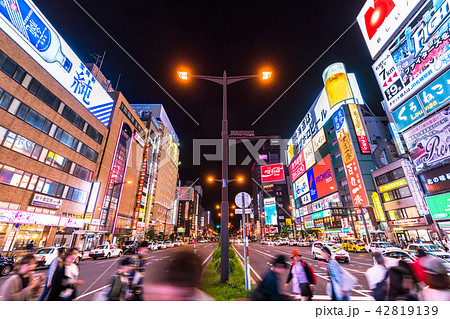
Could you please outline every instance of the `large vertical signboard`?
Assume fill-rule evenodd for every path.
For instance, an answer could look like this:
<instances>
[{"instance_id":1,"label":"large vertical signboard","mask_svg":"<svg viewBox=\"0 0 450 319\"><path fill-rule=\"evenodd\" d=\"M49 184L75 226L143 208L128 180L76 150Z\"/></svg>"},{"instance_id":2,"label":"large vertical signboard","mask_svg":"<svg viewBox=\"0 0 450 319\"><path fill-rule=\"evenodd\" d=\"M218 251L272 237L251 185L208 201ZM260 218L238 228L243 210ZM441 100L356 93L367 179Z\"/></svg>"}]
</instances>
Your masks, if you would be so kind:
<instances>
[{"instance_id":1,"label":"large vertical signboard","mask_svg":"<svg viewBox=\"0 0 450 319\"><path fill-rule=\"evenodd\" d=\"M265 198L264 201L265 220L265 224L268 225L277 225L277 211L276 207L275 198Z\"/></svg>"},{"instance_id":2,"label":"large vertical signboard","mask_svg":"<svg viewBox=\"0 0 450 319\"><path fill-rule=\"evenodd\" d=\"M106 126L108 126L113 105L113 101L109 94L105 91L86 67L57 32L44 16L30 0L0 0L0 28L57 81L73 96L97 118Z\"/></svg>"},{"instance_id":3,"label":"large vertical signboard","mask_svg":"<svg viewBox=\"0 0 450 319\"><path fill-rule=\"evenodd\" d=\"M261 166L261 173L262 183L268 183L280 181L285 181L284 168L282 163L277 163L279 164L274 164L265 166Z\"/></svg>"},{"instance_id":4,"label":"large vertical signboard","mask_svg":"<svg viewBox=\"0 0 450 319\"><path fill-rule=\"evenodd\" d=\"M394 35L397 30L401 27L403 22L408 19L410 15L414 14L414 9L418 7L425 0L370 0L365 3L357 18L358 23L372 58L373 60L377 55Z\"/></svg>"},{"instance_id":5,"label":"large vertical signboard","mask_svg":"<svg viewBox=\"0 0 450 319\"><path fill-rule=\"evenodd\" d=\"M355 104L349 104L349 109L352 120L358 140L360 148L362 154L369 154L371 153L367 137L365 131L361 116L359 110L358 106Z\"/></svg>"},{"instance_id":6,"label":"large vertical signboard","mask_svg":"<svg viewBox=\"0 0 450 319\"><path fill-rule=\"evenodd\" d=\"M409 151L412 160L417 171L431 168L439 164L450 162L450 108L449 106L412 129L403 133L404 139Z\"/></svg>"},{"instance_id":7,"label":"large vertical signboard","mask_svg":"<svg viewBox=\"0 0 450 319\"><path fill-rule=\"evenodd\" d=\"M344 111L341 107L333 116L333 121L337 136L340 150L345 168L345 170L353 202L355 206L368 206L369 204L362 177L352 143L345 117Z\"/></svg>"},{"instance_id":8,"label":"large vertical signboard","mask_svg":"<svg viewBox=\"0 0 450 319\"><path fill-rule=\"evenodd\" d=\"M450 47L449 42L450 38L449 27L450 7L449 0L441 1L433 1L429 0L409 22L387 49L381 55L373 66L374 72L381 90L387 103L387 111L392 111L407 100L416 92L429 82L433 77L441 72L447 67L450 56Z\"/></svg>"},{"instance_id":9,"label":"large vertical signboard","mask_svg":"<svg viewBox=\"0 0 450 319\"><path fill-rule=\"evenodd\" d=\"M416 202L416 206L419 214L422 216L428 215L429 213L428 207L426 203L424 198L423 193L419 185L419 183L414 171L412 164L408 160L402 159L402 167L405 173L405 178L409 187L413 197Z\"/></svg>"}]
</instances>

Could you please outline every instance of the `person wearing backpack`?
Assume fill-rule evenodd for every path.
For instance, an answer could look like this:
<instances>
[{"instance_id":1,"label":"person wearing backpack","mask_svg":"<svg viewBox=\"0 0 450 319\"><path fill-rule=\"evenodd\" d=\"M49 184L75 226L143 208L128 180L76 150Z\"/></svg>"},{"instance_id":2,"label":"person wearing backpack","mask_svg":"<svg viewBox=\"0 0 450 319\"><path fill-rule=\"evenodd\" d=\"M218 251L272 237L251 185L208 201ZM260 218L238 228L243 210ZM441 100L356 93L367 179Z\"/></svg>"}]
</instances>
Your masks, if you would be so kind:
<instances>
[{"instance_id":1,"label":"person wearing backpack","mask_svg":"<svg viewBox=\"0 0 450 319\"><path fill-rule=\"evenodd\" d=\"M316 278L314 273L312 269L306 262L301 259L302 255L296 250L292 251L291 259L294 259L290 269L288 277L285 284L285 290L287 289L288 285L291 280L293 281L292 285L292 289L294 293L301 295L301 301L311 301L313 296L314 286L316 283Z\"/></svg>"},{"instance_id":2,"label":"person wearing backpack","mask_svg":"<svg viewBox=\"0 0 450 319\"><path fill-rule=\"evenodd\" d=\"M372 290L375 301L383 301L387 300L387 276L388 270L385 265L385 261L383 256L378 252L373 253L374 265L366 271L365 275L370 289Z\"/></svg>"}]
</instances>

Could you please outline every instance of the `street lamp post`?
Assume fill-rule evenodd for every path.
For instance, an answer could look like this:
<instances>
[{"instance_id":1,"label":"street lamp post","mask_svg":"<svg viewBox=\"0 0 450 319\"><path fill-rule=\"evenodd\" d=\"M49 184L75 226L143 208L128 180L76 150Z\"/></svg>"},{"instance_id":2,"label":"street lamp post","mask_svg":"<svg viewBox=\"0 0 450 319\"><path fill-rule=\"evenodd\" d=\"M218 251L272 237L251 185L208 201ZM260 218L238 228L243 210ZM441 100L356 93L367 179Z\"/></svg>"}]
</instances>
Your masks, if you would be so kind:
<instances>
[{"instance_id":1,"label":"street lamp post","mask_svg":"<svg viewBox=\"0 0 450 319\"><path fill-rule=\"evenodd\" d=\"M178 71L179 77L183 80L188 80L190 77L197 78L213 82L222 85L223 89L223 113L221 137L222 137L222 194L221 211L222 215L221 222L221 282L224 283L228 281L229 275L229 258L228 243L229 239L228 220L229 220L228 215L229 206L228 197L228 160L229 136L228 131L227 106L227 86L233 83L252 78L259 77L261 76L262 80L268 80L271 76L271 72L264 72L260 75L256 75L236 76L228 77L225 69L222 77L215 76L191 75L185 71Z\"/></svg>"}]
</instances>

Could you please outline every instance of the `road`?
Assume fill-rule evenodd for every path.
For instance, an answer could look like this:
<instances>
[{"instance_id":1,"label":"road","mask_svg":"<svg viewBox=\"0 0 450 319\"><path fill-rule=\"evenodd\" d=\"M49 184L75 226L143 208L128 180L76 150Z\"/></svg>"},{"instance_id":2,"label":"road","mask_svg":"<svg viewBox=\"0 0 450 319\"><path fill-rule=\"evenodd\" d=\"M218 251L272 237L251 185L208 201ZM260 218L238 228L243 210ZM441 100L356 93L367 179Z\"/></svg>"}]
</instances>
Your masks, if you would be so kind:
<instances>
[{"instance_id":1,"label":"road","mask_svg":"<svg viewBox=\"0 0 450 319\"><path fill-rule=\"evenodd\" d=\"M264 275L272 266L271 262L279 255L284 255L287 261L291 264L291 251L294 249L298 250L303 256L302 258L313 268L317 278L317 284L315 288L314 296L313 300L330 300L326 293L326 285L328 281L328 277L322 263L318 260L314 260L312 256L310 247L284 246L270 246L257 243L249 243L249 249L251 274L255 282L259 282ZM359 253L349 252L351 261L347 264L343 263L339 264L358 279L358 284L351 293L353 300L373 300L370 295L370 291L364 274L367 269L374 265L371 256L367 253ZM243 256L243 244L233 244L239 255ZM292 292L291 283L287 292Z\"/></svg>"},{"instance_id":2,"label":"road","mask_svg":"<svg viewBox=\"0 0 450 319\"><path fill-rule=\"evenodd\" d=\"M78 287L78 300L86 301L93 300L97 294L108 286L119 265L118 261L125 256L119 258L103 259L94 260L90 259L84 260L79 264L80 274L80 279L86 282ZM193 245L189 244L181 247L176 247L155 251L151 251L146 261L145 275L145 283L153 283L153 280L169 260L174 253L184 250L193 250ZM207 265L212 253L217 247L217 243L205 243L203 244L198 244L196 251L202 262L202 266ZM0 277L0 287L11 275L4 277ZM45 273L48 269L36 269L37 273ZM128 254L125 257L133 256Z\"/></svg>"}]
</instances>

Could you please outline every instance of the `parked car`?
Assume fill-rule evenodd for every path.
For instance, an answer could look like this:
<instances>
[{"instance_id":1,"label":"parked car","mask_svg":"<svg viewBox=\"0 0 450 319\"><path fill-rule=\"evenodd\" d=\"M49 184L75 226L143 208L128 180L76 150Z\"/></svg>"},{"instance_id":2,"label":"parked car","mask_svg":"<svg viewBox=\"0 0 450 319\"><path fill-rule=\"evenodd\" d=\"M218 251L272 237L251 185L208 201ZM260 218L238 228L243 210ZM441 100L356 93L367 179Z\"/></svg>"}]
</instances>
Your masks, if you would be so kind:
<instances>
[{"instance_id":1,"label":"parked car","mask_svg":"<svg viewBox=\"0 0 450 319\"><path fill-rule=\"evenodd\" d=\"M382 255L385 260L385 266L388 268L398 266L398 261L403 260L408 263L413 263L417 261L417 257L415 257L415 255L414 251L392 250L382 253Z\"/></svg>"},{"instance_id":2,"label":"parked car","mask_svg":"<svg viewBox=\"0 0 450 319\"><path fill-rule=\"evenodd\" d=\"M59 247L54 246L52 247L46 247L37 249L37 250L34 254L35 259L36 259L38 265L36 266L41 267L49 267L52 261L57 257L58 257L58 248L61 248ZM74 262L76 264L77 264L81 261L82 257L81 253L80 252Z\"/></svg>"},{"instance_id":3,"label":"parked car","mask_svg":"<svg viewBox=\"0 0 450 319\"><path fill-rule=\"evenodd\" d=\"M201 243L205 243L209 242L205 239L202 239L197 242Z\"/></svg>"},{"instance_id":4,"label":"parked car","mask_svg":"<svg viewBox=\"0 0 450 319\"><path fill-rule=\"evenodd\" d=\"M312 246L312 242L305 240L301 240L297 242L297 245L301 247L308 247Z\"/></svg>"},{"instance_id":5,"label":"parked car","mask_svg":"<svg viewBox=\"0 0 450 319\"><path fill-rule=\"evenodd\" d=\"M95 260L98 258L105 258L107 259L113 257L120 257L123 253L122 249L118 248L116 245L106 244L105 245L101 245L96 247L92 250L90 251L89 256Z\"/></svg>"},{"instance_id":6,"label":"parked car","mask_svg":"<svg viewBox=\"0 0 450 319\"><path fill-rule=\"evenodd\" d=\"M322 259L321 253L322 247L326 246L331 252L332 253L331 258L332 258L338 261L342 261L346 263L350 263L350 258L349 253L334 244L329 242L317 241L312 245L312 254L314 259Z\"/></svg>"},{"instance_id":7,"label":"parked car","mask_svg":"<svg viewBox=\"0 0 450 319\"><path fill-rule=\"evenodd\" d=\"M354 238L346 238L342 240L342 248L347 251L360 252L366 252L365 243L361 240Z\"/></svg>"},{"instance_id":8,"label":"parked car","mask_svg":"<svg viewBox=\"0 0 450 319\"><path fill-rule=\"evenodd\" d=\"M13 257L7 257L3 255L0 252L0 277L2 276L6 276L14 269L15 263L15 258Z\"/></svg>"},{"instance_id":9,"label":"parked car","mask_svg":"<svg viewBox=\"0 0 450 319\"><path fill-rule=\"evenodd\" d=\"M167 245L162 241L161 241L157 243L158 247L158 249L166 249L167 247Z\"/></svg>"},{"instance_id":10,"label":"parked car","mask_svg":"<svg viewBox=\"0 0 450 319\"><path fill-rule=\"evenodd\" d=\"M433 244L420 244L416 243L418 244L412 244L408 245L407 250L412 250L416 251L420 248L421 248L428 254L432 256L440 258L446 261L446 262L450 262L450 253L445 252L444 250L438 247Z\"/></svg>"},{"instance_id":11,"label":"parked car","mask_svg":"<svg viewBox=\"0 0 450 319\"><path fill-rule=\"evenodd\" d=\"M170 241L166 241L165 244L167 248L173 248L174 246L174 244Z\"/></svg>"},{"instance_id":12,"label":"parked car","mask_svg":"<svg viewBox=\"0 0 450 319\"><path fill-rule=\"evenodd\" d=\"M396 247L391 244L387 242L377 241L373 241L375 242L371 242L370 245L366 245L366 251L368 251L370 253L375 252L384 253L389 251L400 250L402 250L400 248Z\"/></svg>"},{"instance_id":13,"label":"parked car","mask_svg":"<svg viewBox=\"0 0 450 319\"><path fill-rule=\"evenodd\" d=\"M297 240L295 239L290 239L288 243L289 246L296 246L297 244Z\"/></svg>"},{"instance_id":14,"label":"parked car","mask_svg":"<svg viewBox=\"0 0 450 319\"><path fill-rule=\"evenodd\" d=\"M124 254L129 253L133 254L137 253L138 247L137 242L133 241L125 241L122 245L122 250Z\"/></svg>"},{"instance_id":15,"label":"parked car","mask_svg":"<svg viewBox=\"0 0 450 319\"><path fill-rule=\"evenodd\" d=\"M150 241L149 244L149 249L152 251L158 250L158 246L156 242Z\"/></svg>"}]
</instances>

